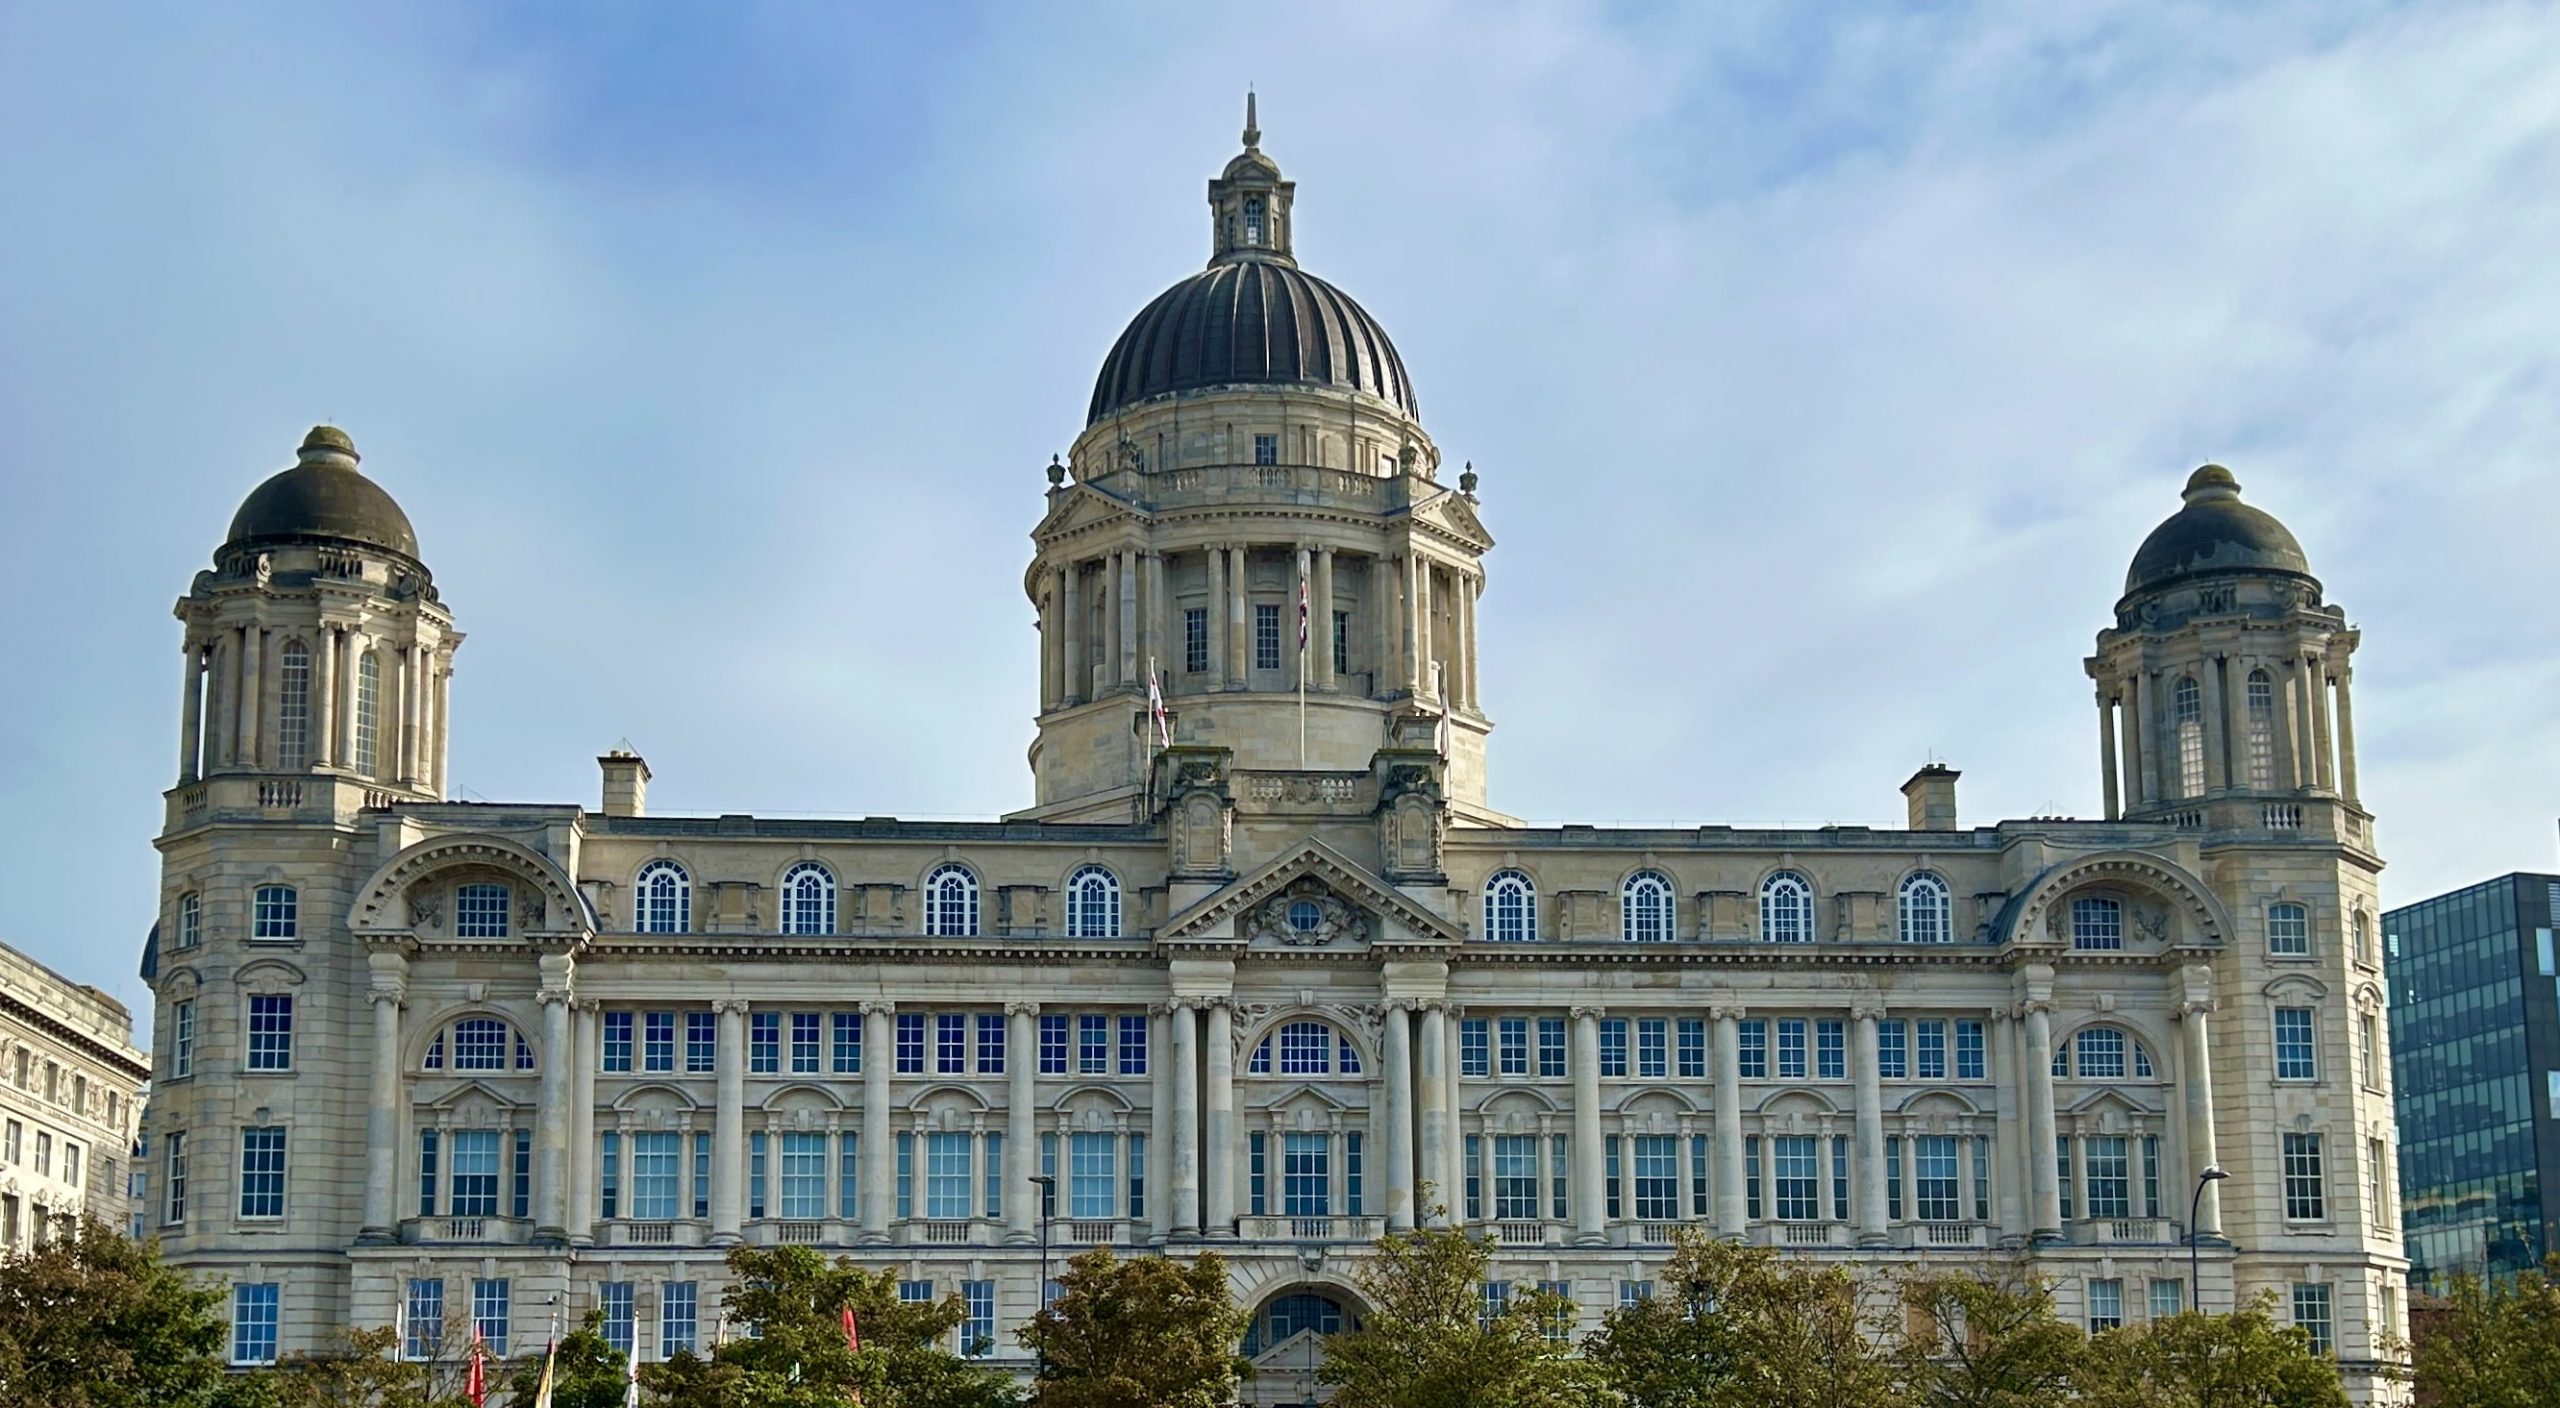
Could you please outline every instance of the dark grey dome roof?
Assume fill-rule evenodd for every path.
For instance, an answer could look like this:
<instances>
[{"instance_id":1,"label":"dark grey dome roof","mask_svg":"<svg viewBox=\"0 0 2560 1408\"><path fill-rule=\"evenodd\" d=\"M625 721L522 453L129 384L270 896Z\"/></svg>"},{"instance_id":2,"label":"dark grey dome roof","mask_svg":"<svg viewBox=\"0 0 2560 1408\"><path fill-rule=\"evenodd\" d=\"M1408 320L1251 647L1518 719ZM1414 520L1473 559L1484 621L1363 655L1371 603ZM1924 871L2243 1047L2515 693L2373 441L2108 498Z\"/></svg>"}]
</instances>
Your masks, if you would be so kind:
<instances>
[{"instance_id":1,"label":"dark grey dome roof","mask_svg":"<svg viewBox=\"0 0 2560 1408\"><path fill-rule=\"evenodd\" d=\"M226 547L269 542L327 540L385 549L416 561L419 547L408 517L388 493L357 470L358 457L350 437L334 426L314 426L300 447L298 464L266 480L250 493L231 522Z\"/></svg>"},{"instance_id":2,"label":"dark grey dome roof","mask_svg":"<svg viewBox=\"0 0 2560 1408\"><path fill-rule=\"evenodd\" d=\"M1418 418L1418 404L1400 357L1382 327L1345 293L1284 259L1228 257L1175 285L1145 307L1121 335L1103 364L1090 405L1088 423L1097 423L1119 409L1171 392L1235 384L1299 385L1368 393Z\"/></svg>"},{"instance_id":3,"label":"dark grey dome roof","mask_svg":"<svg viewBox=\"0 0 2560 1408\"><path fill-rule=\"evenodd\" d=\"M2228 469L2210 463L2194 471L2184 491L2185 505L2151 533L2136 553L2126 579L2127 595L2202 574L2257 573L2310 577L2307 558L2293 534L2271 514L2240 502L2240 485Z\"/></svg>"}]
</instances>

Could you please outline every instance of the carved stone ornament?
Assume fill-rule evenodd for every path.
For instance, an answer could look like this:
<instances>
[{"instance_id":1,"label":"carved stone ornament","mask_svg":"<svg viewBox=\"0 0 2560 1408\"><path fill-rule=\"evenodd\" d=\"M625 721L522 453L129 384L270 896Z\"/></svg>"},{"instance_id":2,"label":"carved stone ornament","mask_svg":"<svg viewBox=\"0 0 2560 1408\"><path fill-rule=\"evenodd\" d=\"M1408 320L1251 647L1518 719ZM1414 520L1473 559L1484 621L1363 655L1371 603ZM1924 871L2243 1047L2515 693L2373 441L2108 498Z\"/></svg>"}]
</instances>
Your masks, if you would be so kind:
<instances>
[{"instance_id":1,"label":"carved stone ornament","mask_svg":"<svg viewBox=\"0 0 2560 1408\"><path fill-rule=\"evenodd\" d=\"M2155 945L2164 944L2168 941L2170 915L2164 907L2148 904L2133 906L2130 918L2137 931L2145 940Z\"/></svg>"},{"instance_id":2,"label":"carved stone ornament","mask_svg":"<svg viewBox=\"0 0 2560 1408\"><path fill-rule=\"evenodd\" d=\"M537 893L527 892L521 897L518 908L518 924L520 929L528 932L541 929L547 917L547 906L543 898Z\"/></svg>"},{"instance_id":3,"label":"carved stone ornament","mask_svg":"<svg viewBox=\"0 0 2560 1408\"><path fill-rule=\"evenodd\" d=\"M1291 947L1323 947L1346 941L1353 943L1367 943L1371 933L1371 920L1314 877L1304 877L1256 907L1246 920L1245 935L1249 942L1268 939Z\"/></svg>"},{"instance_id":4,"label":"carved stone ornament","mask_svg":"<svg viewBox=\"0 0 2560 1408\"><path fill-rule=\"evenodd\" d=\"M1232 869L1233 842L1231 813L1215 794L1201 790L1185 797L1176 812L1172 840L1173 861L1178 874L1226 873Z\"/></svg>"},{"instance_id":5,"label":"carved stone ornament","mask_svg":"<svg viewBox=\"0 0 2560 1408\"><path fill-rule=\"evenodd\" d=\"M440 923L441 913L440 896L425 887L419 887L411 892L408 902L408 911L412 926L418 928L434 928Z\"/></svg>"},{"instance_id":6,"label":"carved stone ornament","mask_svg":"<svg viewBox=\"0 0 2560 1408\"><path fill-rule=\"evenodd\" d=\"M1446 813L1426 792L1410 790L1394 800L1381 817L1381 845L1392 871L1400 877L1440 874L1446 827Z\"/></svg>"}]
</instances>

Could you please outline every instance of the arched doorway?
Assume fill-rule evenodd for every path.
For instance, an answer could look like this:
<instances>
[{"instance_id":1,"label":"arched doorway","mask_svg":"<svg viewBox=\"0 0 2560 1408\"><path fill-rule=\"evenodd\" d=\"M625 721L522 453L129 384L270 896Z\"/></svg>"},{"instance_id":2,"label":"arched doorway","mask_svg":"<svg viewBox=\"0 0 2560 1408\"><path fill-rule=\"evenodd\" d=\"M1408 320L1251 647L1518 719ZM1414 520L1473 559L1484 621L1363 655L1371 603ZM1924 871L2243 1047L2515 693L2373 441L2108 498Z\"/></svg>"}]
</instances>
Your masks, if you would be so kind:
<instances>
[{"instance_id":1,"label":"arched doorway","mask_svg":"<svg viewBox=\"0 0 2560 1408\"><path fill-rule=\"evenodd\" d=\"M1338 1287L1301 1283L1274 1292L1255 1310L1242 1349L1256 1367L1256 1378L1244 1385L1240 1402L1250 1408L1292 1408L1323 1403L1331 1394L1317 1384L1316 1371L1323 1361L1323 1337L1358 1327L1358 1309L1352 1298Z\"/></svg>"}]
</instances>

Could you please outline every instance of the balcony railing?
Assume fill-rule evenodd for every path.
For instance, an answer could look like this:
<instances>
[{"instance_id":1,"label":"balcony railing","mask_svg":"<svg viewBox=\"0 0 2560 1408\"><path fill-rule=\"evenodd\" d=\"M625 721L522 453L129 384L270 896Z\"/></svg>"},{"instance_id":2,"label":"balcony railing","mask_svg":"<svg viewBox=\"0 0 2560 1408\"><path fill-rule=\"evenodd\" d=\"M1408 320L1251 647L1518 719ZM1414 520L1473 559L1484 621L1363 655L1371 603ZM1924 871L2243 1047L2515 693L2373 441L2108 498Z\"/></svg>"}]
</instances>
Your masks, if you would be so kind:
<instances>
[{"instance_id":1,"label":"balcony railing","mask_svg":"<svg viewBox=\"0 0 2560 1408\"><path fill-rule=\"evenodd\" d=\"M915 1240L928 1245L971 1245L974 1224L966 1220L929 1220L915 1225Z\"/></svg>"},{"instance_id":2,"label":"balcony railing","mask_svg":"<svg viewBox=\"0 0 2560 1408\"><path fill-rule=\"evenodd\" d=\"M1249 1216L1242 1219L1241 1232L1248 1239L1271 1241L1319 1242L1364 1242L1376 1240L1383 1232L1383 1218L1368 1216Z\"/></svg>"},{"instance_id":3,"label":"balcony railing","mask_svg":"<svg viewBox=\"0 0 2560 1408\"><path fill-rule=\"evenodd\" d=\"M466 1243L521 1245L530 1241L532 1228L530 1220L488 1215L449 1215L413 1219L402 1223L402 1240L414 1244L439 1243Z\"/></svg>"},{"instance_id":4,"label":"balcony railing","mask_svg":"<svg viewBox=\"0 0 2560 1408\"><path fill-rule=\"evenodd\" d=\"M2173 1223L2168 1218L2103 1218L2079 1220L2073 1224L2071 1240L2082 1245L2173 1245L2180 1242Z\"/></svg>"},{"instance_id":5,"label":"balcony railing","mask_svg":"<svg viewBox=\"0 0 2560 1408\"><path fill-rule=\"evenodd\" d=\"M815 1221L793 1220L776 1223L775 1239L779 1244L794 1245L814 1245L823 1241L824 1223Z\"/></svg>"},{"instance_id":6,"label":"balcony railing","mask_svg":"<svg viewBox=\"0 0 2560 1408\"><path fill-rule=\"evenodd\" d=\"M1851 1244L1850 1229L1846 1223L1811 1221L1760 1222L1751 1229L1750 1240L1759 1245L1805 1248L1846 1247Z\"/></svg>"},{"instance_id":7,"label":"balcony railing","mask_svg":"<svg viewBox=\"0 0 2560 1408\"><path fill-rule=\"evenodd\" d=\"M1532 1247L1559 1244L1561 1239L1561 1225L1542 1221L1503 1221L1495 1224L1497 1239L1501 1245L1509 1247Z\"/></svg>"},{"instance_id":8,"label":"balcony railing","mask_svg":"<svg viewBox=\"0 0 2560 1408\"><path fill-rule=\"evenodd\" d=\"M1990 1230L1986 1224L1971 1222L1924 1222L1908 1225L1901 1244L1909 1247L1941 1249L1979 1249L1989 1246Z\"/></svg>"},{"instance_id":9,"label":"balcony railing","mask_svg":"<svg viewBox=\"0 0 2560 1408\"><path fill-rule=\"evenodd\" d=\"M1676 1222L1640 1222L1627 1225L1626 1245L1640 1247L1670 1247L1676 1242L1678 1232L1687 1224Z\"/></svg>"},{"instance_id":10,"label":"balcony railing","mask_svg":"<svg viewBox=\"0 0 2560 1408\"><path fill-rule=\"evenodd\" d=\"M1064 1223L1061 1239L1070 1244L1099 1246L1119 1244L1128 1240L1124 1224L1112 1220L1076 1219Z\"/></svg>"}]
</instances>

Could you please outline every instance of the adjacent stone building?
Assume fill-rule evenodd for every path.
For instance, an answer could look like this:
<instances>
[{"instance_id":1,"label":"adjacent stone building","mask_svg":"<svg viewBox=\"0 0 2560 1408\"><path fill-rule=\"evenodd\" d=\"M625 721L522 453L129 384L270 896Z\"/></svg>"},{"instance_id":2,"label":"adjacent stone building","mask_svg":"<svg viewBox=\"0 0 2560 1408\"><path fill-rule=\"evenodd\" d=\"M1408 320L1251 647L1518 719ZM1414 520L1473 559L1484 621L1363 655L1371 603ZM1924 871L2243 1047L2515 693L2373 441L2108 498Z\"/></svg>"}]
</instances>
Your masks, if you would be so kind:
<instances>
[{"instance_id":1,"label":"adjacent stone building","mask_svg":"<svg viewBox=\"0 0 2560 1408\"><path fill-rule=\"evenodd\" d=\"M2361 1397L2401 1313L2371 816L2357 803L2348 627L2288 532L2209 466L2141 549L2092 653L2103 819L1960 823L1952 769L1910 778L1908 830L1528 827L1492 808L1474 626L1491 544L1473 471L1451 473L1422 425L1412 379L1376 320L1295 261L1294 198L1248 120L1243 150L1209 186L1212 260L1142 309L1103 364L1085 428L1049 477L1024 588L1040 625L1033 804L995 823L651 816L640 757L604 756L600 808L443 801L448 684L459 636L406 517L329 427L250 498L184 599L183 747L162 838L155 1225L177 1259L235 1284L235 1353L256 1360L351 1320L525 1344L558 1296L655 1357L714 1337L728 1245L804 1242L897 1270L917 1296L964 1296L971 1340L1019 1365L1013 1331L1037 1304L1042 1246L1222 1251L1253 1314L1254 1403L1304 1401L1312 1336L1360 1316L1351 1274L1381 1231L1445 1218L1497 1238L1502 1284L1564 1287L1585 1319L1648 1291L1674 1229L1687 1225L1859 1266L2032 1264L2091 1325L2268 1294L2342 1357Z\"/></svg>"},{"instance_id":2,"label":"adjacent stone building","mask_svg":"<svg viewBox=\"0 0 2560 1408\"><path fill-rule=\"evenodd\" d=\"M145 1056L131 1041L131 1015L120 1002L93 987L77 984L9 947L0 946L0 1254L29 1247L85 1215L122 1229L126 1216L125 1156L139 1126L143 1087L150 1072Z\"/></svg>"}]
</instances>

